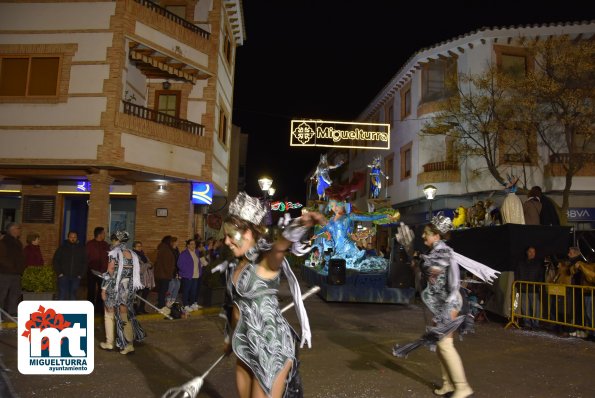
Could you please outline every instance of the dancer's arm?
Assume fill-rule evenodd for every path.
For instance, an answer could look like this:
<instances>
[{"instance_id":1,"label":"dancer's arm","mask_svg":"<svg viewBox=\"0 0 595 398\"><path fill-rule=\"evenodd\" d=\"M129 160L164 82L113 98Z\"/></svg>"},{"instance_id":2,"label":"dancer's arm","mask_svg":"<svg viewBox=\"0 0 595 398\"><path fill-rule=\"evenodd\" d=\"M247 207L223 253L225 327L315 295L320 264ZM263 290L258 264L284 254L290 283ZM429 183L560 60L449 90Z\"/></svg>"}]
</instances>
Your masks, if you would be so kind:
<instances>
[{"instance_id":1,"label":"dancer's arm","mask_svg":"<svg viewBox=\"0 0 595 398\"><path fill-rule=\"evenodd\" d=\"M274 271L278 271L285 256L286 252L294 242L289 240L282 235L275 241L271 250L266 255L260 265L269 270ZM316 224L322 224L326 223L325 217L321 214L317 212L308 212L297 219L302 226L308 228ZM298 241L301 237L297 237Z\"/></svg>"}]
</instances>

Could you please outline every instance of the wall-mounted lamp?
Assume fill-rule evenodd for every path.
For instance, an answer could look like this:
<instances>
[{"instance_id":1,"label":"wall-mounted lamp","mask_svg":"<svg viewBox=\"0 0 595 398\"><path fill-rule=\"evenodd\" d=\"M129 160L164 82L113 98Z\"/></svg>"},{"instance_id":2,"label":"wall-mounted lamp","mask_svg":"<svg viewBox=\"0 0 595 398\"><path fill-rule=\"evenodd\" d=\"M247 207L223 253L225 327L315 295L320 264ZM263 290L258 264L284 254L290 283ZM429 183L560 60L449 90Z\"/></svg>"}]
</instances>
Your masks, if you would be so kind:
<instances>
[{"instance_id":1,"label":"wall-mounted lamp","mask_svg":"<svg viewBox=\"0 0 595 398\"><path fill-rule=\"evenodd\" d=\"M162 83L162 86L164 90L169 90L171 86L171 83L167 80Z\"/></svg>"},{"instance_id":2,"label":"wall-mounted lamp","mask_svg":"<svg viewBox=\"0 0 595 398\"><path fill-rule=\"evenodd\" d=\"M158 191L158 193L162 193L166 192L166 186L163 184L159 184L158 187L157 193Z\"/></svg>"}]
</instances>

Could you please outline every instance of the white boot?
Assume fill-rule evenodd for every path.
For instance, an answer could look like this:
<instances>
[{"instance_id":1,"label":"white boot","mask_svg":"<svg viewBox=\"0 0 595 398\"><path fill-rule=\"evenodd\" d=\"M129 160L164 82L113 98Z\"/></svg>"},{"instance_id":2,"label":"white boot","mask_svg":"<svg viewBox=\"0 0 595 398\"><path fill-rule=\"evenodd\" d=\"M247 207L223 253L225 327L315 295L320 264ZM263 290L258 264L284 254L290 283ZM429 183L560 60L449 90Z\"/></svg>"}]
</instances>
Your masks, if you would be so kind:
<instances>
[{"instance_id":1,"label":"white boot","mask_svg":"<svg viewBox=\"0 0 595 398\"><path fill-rule=\"evenodd\" d=\"M113 312L109 312L105 311L104 316L105 331L106 337L106 341L100 343L100 348L107 350L114 350L115 321L115 317Z\"/></svg>"},{"instance_id":2,"label":"white boot","mask_svg":"<svg viewBox=\"0 0 595 398\"><path fill-rule=\"evenodd\" d=\"M436 350L440 361L442 376L442 387L433 391L435 395L443 396L454 391L455 389L450 379L450 377L444 364L444 359L440 353L440 350Z\"/></svg>"},{"instance_id":3,"label":"white boot","mask_svg":"<svg viewBox=\"0 0 595 398\"><path fill-rule=\"evenodd\" d=\"M444 360L444 363L446 370L450 377L454 386L454 392L451 396L451 398L465 398L472 395L473 391L467 381L461 358L460 357L454 346L453 337L446 337L437 343L440 354Z\"/></svg>"},{"instance_id":4,"label":"white boot","mask_svg":"<svg viewBox=\"0 0 595 398\"><path fill-rule=\"evenodd\" d=\"M123 331L124 336L128 344L119 352L125 355L131 352L134 352L134 347L133 345L134 337L132 325L128 317L128 314L121 314L122 319L124 324Z\"/></svg>"}]
</instances>

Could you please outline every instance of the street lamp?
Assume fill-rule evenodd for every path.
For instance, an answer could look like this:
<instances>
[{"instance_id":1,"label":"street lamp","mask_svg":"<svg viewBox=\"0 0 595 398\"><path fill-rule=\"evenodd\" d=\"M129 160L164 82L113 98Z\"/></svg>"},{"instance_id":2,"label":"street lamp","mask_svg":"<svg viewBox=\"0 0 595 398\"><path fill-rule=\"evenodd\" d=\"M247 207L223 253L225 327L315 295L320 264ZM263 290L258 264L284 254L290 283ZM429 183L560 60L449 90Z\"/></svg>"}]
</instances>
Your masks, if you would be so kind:
<instances>
[{"instance_id":1,"label":"street lamp","mask_svg":"<svg viewBox=\"0 0 595 398\"><path fill-rule=\"evenodd\" d=\"M437 188L432 185L428 185L423 188L424 195L429 202L429 218L431 222L432 214L432 201L435 197L436 196Z\"/></svg>"},{"instance_id":2,"label":"street lamp","mask_svg":"<svg viewBox=\"0 0 595 398\"><path fill-rule=\"evenodd\" d=\"M261 190L265 192L265 197L266 195L266 194L271 187L273 182L273 180L267 177L263 177L258 180L258 182L261 189Z\"/></svg>"},{"instance_id":3,"label":"street lamp","mask_svg":"<svg viewBox=\"0 0 595 398\"><path fill-rule=\"evenodd\" d=\"M272 187L268 189L268 194L270 197L274 196L274 195L276 191L276 189Z\"/></svg>"},{"instance_id":4,"label":"street lamp","mask_svg":"<svg viewBox=\"0 0 595 398\"><path fill-rule=\"evenodd\" d=\"M267 211L265 224L269 226L272 222L270 211L270 205L267 199L267 194L272 196L271 191L272 190L273 194L275 190L272 186L273 180L267 177L261 177L258 181L260 187L263 192L264 201Z\"/></svg>"}]
</instances>

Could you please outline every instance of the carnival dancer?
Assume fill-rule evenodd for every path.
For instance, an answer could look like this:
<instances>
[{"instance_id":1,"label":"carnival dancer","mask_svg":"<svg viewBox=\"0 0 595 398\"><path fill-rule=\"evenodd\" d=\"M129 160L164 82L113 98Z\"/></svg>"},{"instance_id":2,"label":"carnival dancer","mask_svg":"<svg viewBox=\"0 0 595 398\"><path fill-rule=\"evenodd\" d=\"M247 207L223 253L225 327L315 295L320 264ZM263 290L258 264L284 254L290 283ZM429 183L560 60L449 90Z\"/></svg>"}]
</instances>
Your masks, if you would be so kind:
<instances>
[{"instance_id":1,"label":"carnival dancer","mask_svg":"<svg viewBox=\"0 0 595 398\"><path fill-rule=\"evenodd\" d=\"M435 346L441 366L443 383L441 387L433 391L437 395L446 395L452 393L451 398L461 398L471 396L474 392L467 381L462 361L454 345L453 332L463 326L469 326L467 322L472 322L472 315L459 315L463 302L460 292L460 281L459 264L487 283L492 283L499 272L457 253L444 242L452 227L452 220L440 214L432 218L432 222L425 226L422 237L424 244L430 248L430 253L420 256L422 261L421 270L426 282L426 286L421 293L422 300L433 315L433 325L418 341L402 346L396 345L393 349L393 355L400 357L406 357L409 352L422 345ZM402 223L397 234L397 240L405 247L408 252L412 252L413 233L406 225Z\"/></svg>"},{"instance_id":2,"label":"carnival dancer","mask_svg":"<svg viewBox=\"0 0 595 398\"><path fill-rule=\"evenodd\" d=\"M106 341L100 343L101 349L112 350L117 347L122 355L134 352L133 341L141 342L145 337L145 333L135 317L134 304L135 291L143 288L140 277L140 265L138 255L126 247L126 243L129 239L129 234L125 231L117 231L111 235L112 245L109 255L108 269L104 276L102 287L102 298L105 304L104 318L106 337ZM115 337L114 328L116 332Z\"/></svg>"},{"instance_id":3,"label":"carnival dancer","mask_svg":"<svg viewBox=\"0 0 595 398\"><path fill-rule=\"evenodd\" d=\"M317 193L320 201L326 198L325 190L332 185L332 181L330 177L329 171L336 168L341 166L343 163L342 159L336 165L329 165L326 154L321 154L320 159L315 172L311 179L316 179L317 183Z\"/></svg>"},{"instance_id":4,"label":"carnival dancer","mask_svg":"<svg viewBox=\"0 0 595 398\"><path fill-rule=\"evenodd\" d=\"M388 180L389 177L382 171L381 156L375 156L372 163L366 166L371 169L369 174L371 178L370 179L370 193L372 198L376 199L379 197L382 186L382 181L381 176Z\"/></svg>"},{"instance_id":5,"label":"carnival dancer","mask_svg":"<svg viewBox=\"0 0 595 398\"><path fill-rule=\"evenodd\" d=\"M315 245L322 246L321 251L326 252L328 248L332 248L332 258L340 258L346 260L346 268L353 269L365 272L376 271L385 271L388 265L388 261L382 257L374 256L366 256L366 251L358 249L355 242L351 239L350 234L352 232L354 222L359 221L372 221L384 219L395 221L399 219L398 212L391 215L382 213L370 215L355 214L350 211L350 203L345 202L337 199L330 199L328 205L333 213L328 222L325 226L316 232L318 236L322 236L328 232L331 239L323 243L315 242Z\"/></svg>"},{"instance_id":6,"label":"carnival dancer","mask_svg":"<svg viewBox=\"0 0 595 398\"><path fill-rule=\"evenodd\" d=\"M292 252L300 254L307 252L300 240L312 224L326 221L323 216L315 212L308 213L285 226L282 236L273 243L267 242L262 224L267 210L262 202L242 192L230 204L229 213L224 222L225 242L236 259L218 266L219 270L226 272L227 288L233 304L228 310L228 324L226 340L226 350L232 349L237 356L236 377L238 393L241 398L296 396L302 396L297 371L298 365L296 348L297 336L281 313L277 296L280 280L281 268L288 280L302 330L300 348L306 343L311 348L311 334L307 315L304 308L298 282L284 257L286 251L293 244Z\"/></svg>"}]
</instances>

